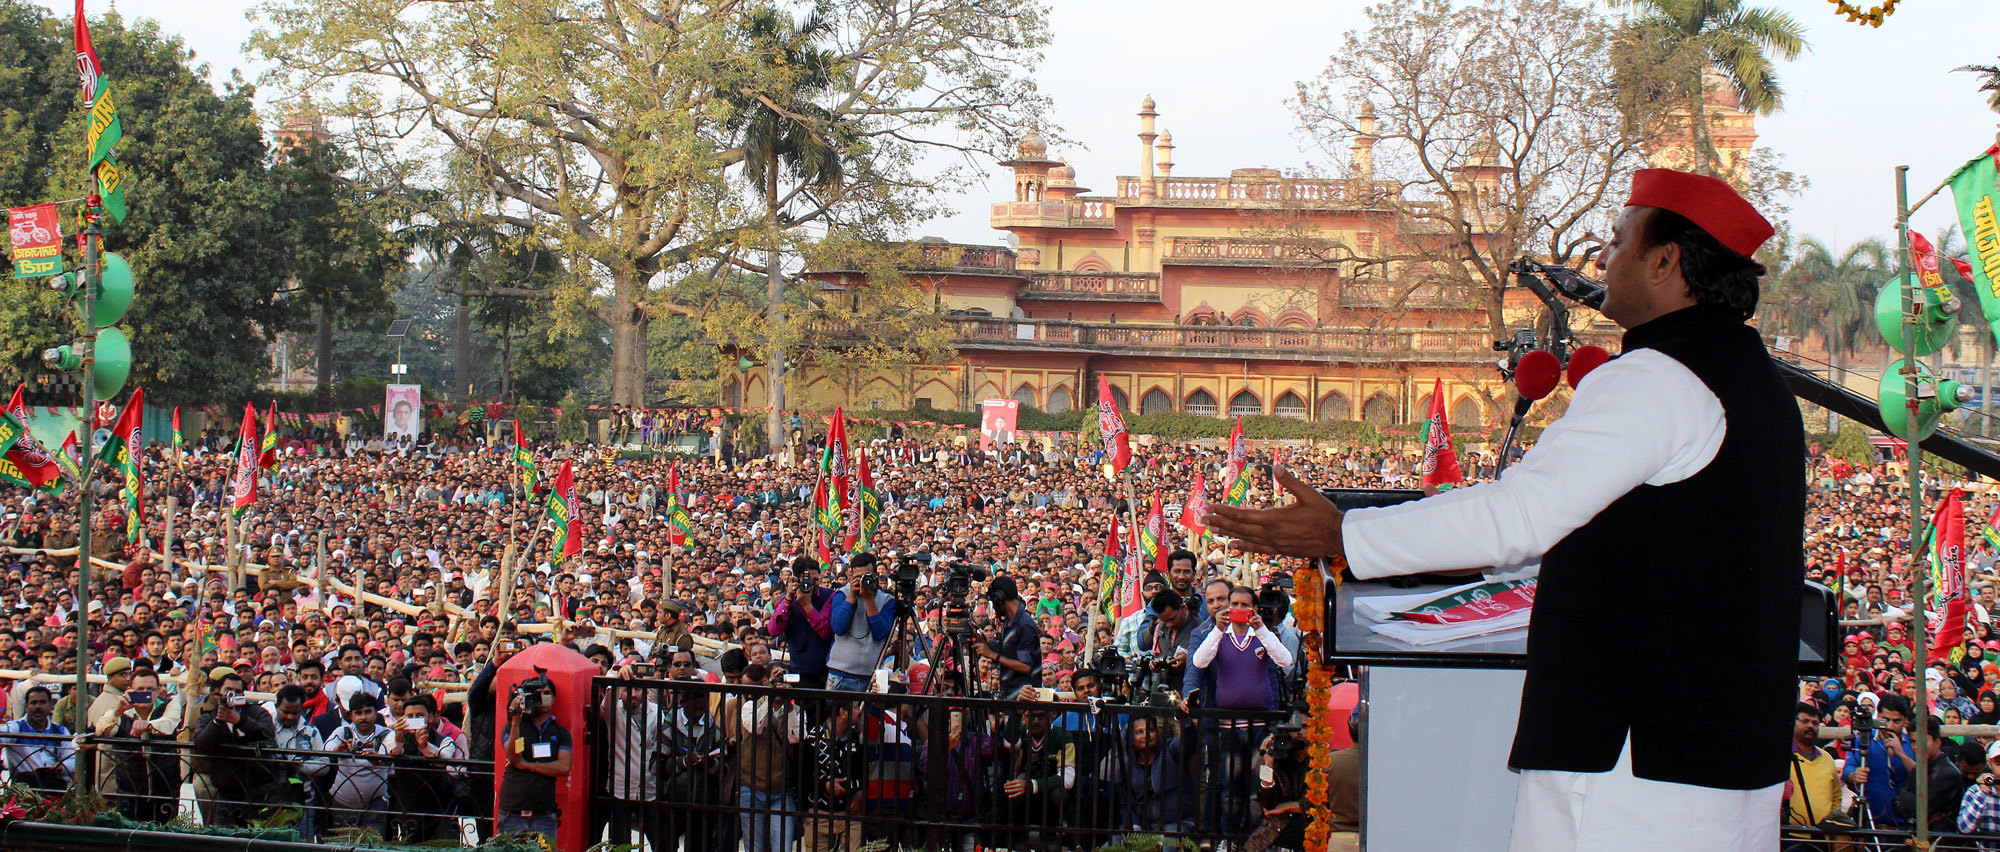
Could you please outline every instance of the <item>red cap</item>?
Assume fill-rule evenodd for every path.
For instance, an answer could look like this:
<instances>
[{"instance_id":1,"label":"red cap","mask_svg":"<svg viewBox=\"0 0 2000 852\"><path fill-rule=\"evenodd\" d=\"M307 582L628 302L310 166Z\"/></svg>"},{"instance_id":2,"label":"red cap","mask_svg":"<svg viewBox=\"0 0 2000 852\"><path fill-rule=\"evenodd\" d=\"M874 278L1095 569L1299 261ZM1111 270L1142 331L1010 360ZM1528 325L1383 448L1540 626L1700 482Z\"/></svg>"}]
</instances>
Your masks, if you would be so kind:
<instances>
[{"instance_id":1,"label":"red cap","mask_svg":"<svg viewBox=\"0 0 2000 852\"><path fill-rule=\"evenodd\" d=\"M1775 233L1770 223L1728 183L1717 178L1666 169L1642 169L1635 172L1631 196L1625 206L1642 206L1669 210L1686 218L1718 240L1722 245L1747 258Z\"/></svg>"}]
</instances>

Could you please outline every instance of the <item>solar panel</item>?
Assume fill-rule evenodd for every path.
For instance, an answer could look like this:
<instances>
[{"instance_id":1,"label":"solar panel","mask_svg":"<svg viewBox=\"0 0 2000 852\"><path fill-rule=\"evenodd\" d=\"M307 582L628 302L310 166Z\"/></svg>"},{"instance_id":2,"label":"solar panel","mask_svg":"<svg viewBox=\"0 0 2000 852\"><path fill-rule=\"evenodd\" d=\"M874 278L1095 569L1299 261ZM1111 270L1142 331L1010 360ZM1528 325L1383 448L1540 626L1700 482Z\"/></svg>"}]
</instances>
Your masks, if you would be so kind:
<instances>
[{"instance_id":1,"label":"solar panel","mask_svg":"<svg viewBox=\"0 0 2000 852\"><path fill-rule=\"evenodd\" d=\"M406 336L412 321L408 319L395 319L392 323L387 332L385 337L392 338L401 338Z\"/></svg>"}]
</instances>

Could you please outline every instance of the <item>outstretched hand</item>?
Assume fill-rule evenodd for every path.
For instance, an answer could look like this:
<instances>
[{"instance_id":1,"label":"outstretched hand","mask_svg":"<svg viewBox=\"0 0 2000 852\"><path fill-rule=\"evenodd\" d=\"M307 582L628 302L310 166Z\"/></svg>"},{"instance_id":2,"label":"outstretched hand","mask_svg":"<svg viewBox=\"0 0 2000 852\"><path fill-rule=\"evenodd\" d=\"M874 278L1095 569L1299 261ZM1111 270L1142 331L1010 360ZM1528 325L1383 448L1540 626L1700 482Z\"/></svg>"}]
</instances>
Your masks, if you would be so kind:
<instances>
[{"instance_id":1,"label":"outstretched hand","mask_svg":"<svg viewBox=\"0 0 2000 852\"><path fill-rule=\"evenodd\" d=\"M1209 516L1210 530L1223 537L1233 539L1233 549L1255 553L1306 558L1342 555L1341 524L1343 513L1315 489L1292 474L1287 468L1279 467L1274 470L1277 481L1295 500L1287 506L1261 509L1212 505Z\"/></svg>"}]
</instances>

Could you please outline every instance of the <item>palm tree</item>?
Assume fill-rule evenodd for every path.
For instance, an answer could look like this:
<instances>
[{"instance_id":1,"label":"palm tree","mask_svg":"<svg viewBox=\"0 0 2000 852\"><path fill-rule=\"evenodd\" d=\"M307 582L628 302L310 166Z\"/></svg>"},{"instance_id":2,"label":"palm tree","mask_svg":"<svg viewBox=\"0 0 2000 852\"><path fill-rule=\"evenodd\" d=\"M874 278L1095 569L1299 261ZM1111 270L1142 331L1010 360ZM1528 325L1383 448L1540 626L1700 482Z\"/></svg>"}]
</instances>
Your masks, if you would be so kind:
<instances>
[{"instance_id":1,"label":"palm tree","mask_svg":"<svg viewBox=\"0 0 2000 852\"><path fill-rule=\"evenodd\" d=\"M1652 81L1651 89L1684 104L1688 112L1689 141L1694 147L1696 171L1719 176L1719 160L1708 131L1706 77L1712 71L1720 74L1735 93L1742 110L1764 116L1781 108L1784 94L1774 69L1773 56L1790 61L1806 48L1802 26L1787 14L1773 9L1743 6L1742 0L1611 0L1611 5L1635 9L1639 15L1628 24L1627 38L1640 52L1627 56L1627 63L1637 62L1658 70L1636 69L1640 75L1666 74L1665 78Z\"/></svg>"},{"instance_id":2,"label":"palm tree","mask_svg":"<svg viewBox=\"0 0 2000 852\"><path fill-rule=\"evenodd\" d=\"M1966 65L1953 70L1958 71L1972 72L1983 76L1979 91L1991 93L1987 96L1989 107L2000 113L2000 66L1992 65Z\"/></svg>"},{"instance_id":3,"label":"palm tree","mask_svg":"<svg viewBox=\"0 0 2000 852\"><path fill-rule=\"evenodd\" d=\"M1849 359L1864 336L1874 327L1873 312L1875 293L1888 278L1894 266L1890 249L1878 239L1863 240L1838 254L1817 238L1804 238L1789 264L1777 277L1793 282L1792 286L1809 294L1804 305L1788 306L1786 313L1799 318L1801 330L1817 331L1825 342L1837 383L1845 386ZM1806 314L1816 315L1816 322L1804 319Z\"/></svg>"},{"instance_id":4,"label":"palm tree","mask_svg":"<svg viewBox=\"0 0 2000 852\"><path fill-rule=\"evenodd\" d=\"M730 128L741 134L745 176L752 179L755 193L764 204L766 239L766 317L772 341L767 368L770 412L767 416L767 446L774 451L781 443L780 415L783 408L785 295L780 236L789 223L784 212L791 202L806 193L838 190L847 177L847 157L856 134L818 100L836 90L844 63L838 54L819 45L834 29L823 8L816 8L797 22L776 8L767 7L748 13L743 24L746 66L741 80L726 88L722 96L738 110ZM782 185L787 174L795 182L789 190Z\"/></svg>"}]
</instances>

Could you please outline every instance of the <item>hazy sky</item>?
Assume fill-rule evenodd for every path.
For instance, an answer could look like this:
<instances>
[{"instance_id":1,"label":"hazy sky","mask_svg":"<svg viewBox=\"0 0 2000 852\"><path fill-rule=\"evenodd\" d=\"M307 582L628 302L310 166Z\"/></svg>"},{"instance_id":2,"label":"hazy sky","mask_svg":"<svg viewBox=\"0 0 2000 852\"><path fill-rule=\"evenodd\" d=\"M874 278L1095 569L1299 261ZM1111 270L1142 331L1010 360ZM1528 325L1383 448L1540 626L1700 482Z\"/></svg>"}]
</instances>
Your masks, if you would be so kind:
<instances>
[{"instance_id":1,"label":"hazy sky","mask_svg":"<svg viewBox=\"0 0 2000 852\"><path fill-rule=\"evenodd\" d=\"M1137 104L1149 92L1158 102L1161 128L1174 132L1176 175L1208 176L1247 166L1296 167L1308 164L1286 104L1296 82L1317 76L1344 33L1366 23L1360 0L1236 0L1054 0L1053 41L1039 75L1039 86L1055 101L1057 122L1087 149L1060 148L1086 187L1108 194L1116 175L1137 173ZM1986 107L1972 75L1949 70L1967 63L1995 64L2000 47L1990 16L1996 0L1924 0L1903 4L1880 30L1853 25L1835 16L1826 0L1762 0L1804 22L1812 52L1779 68L1788 95L1786 111L1759 121L1760 143L1786 156L1786 165L1810 179L1812 187L1792 202L1792 230L1842 246L1872 234L1891 235L1894 215L1893 166L1909 164L1912 201L1938 184L1952 169L1993 143L1997 115ZM238 67L252 78L261 70L243 52L250 0L118 0L121 14L157 18L166 30L180 34L219 80ZM997 167L984 190L968 191L952 216L925 224L912 235L938 235L962 242L997 243L1000 235L987 226L986 205L1010 191ZM1917 213L1916 226L1933 233L1955 217L1947 193ZM109 8L109 0L86 0L93 16ZM57 0L37 0L67 15L73 6Z\"/></svg>"}]
</instances>

